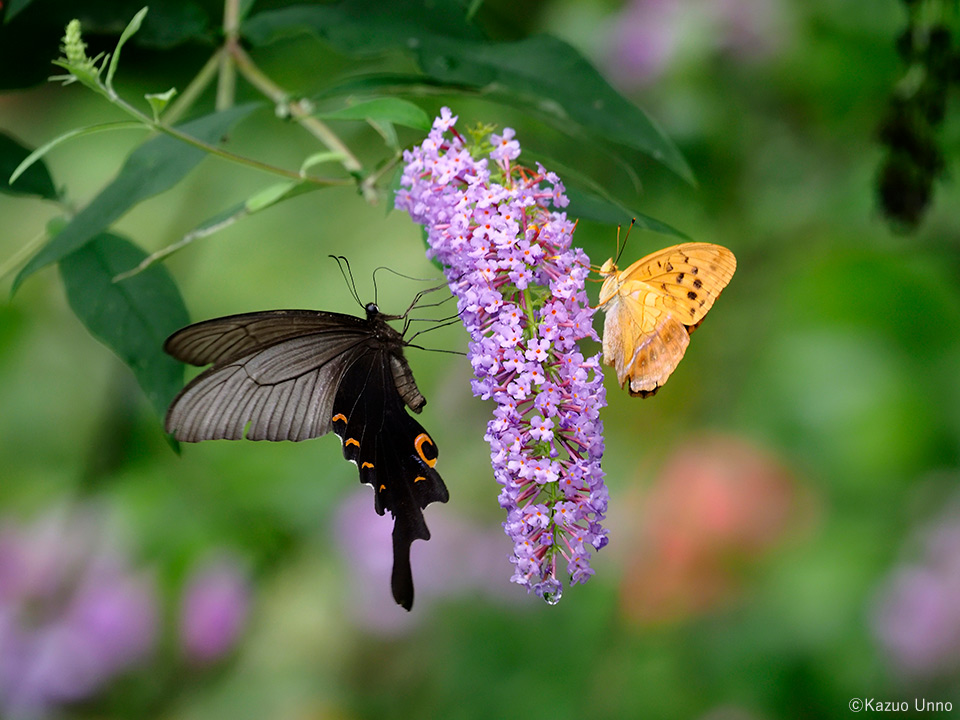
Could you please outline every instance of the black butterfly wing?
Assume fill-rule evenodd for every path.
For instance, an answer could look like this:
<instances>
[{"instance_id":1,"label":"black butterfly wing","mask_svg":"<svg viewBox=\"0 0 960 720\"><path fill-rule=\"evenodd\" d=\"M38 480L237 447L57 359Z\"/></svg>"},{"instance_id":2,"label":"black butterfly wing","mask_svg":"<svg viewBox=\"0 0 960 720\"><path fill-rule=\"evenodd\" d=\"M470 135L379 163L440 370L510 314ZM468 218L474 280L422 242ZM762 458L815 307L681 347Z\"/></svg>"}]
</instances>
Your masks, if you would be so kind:
<instances>
[{"instance_id":1,"label":"black butterfly wing","mask_svg":"<svg viewBox=\"0 0 960 720\"><path fill-rule=\"evenodd\" d=\"M342 377L352 360L377 340L372 337L368 321L351 316L332 313L282 310L230 316L198 323L178 331L165 342L165 350L178 359L195 364L213 363L212 367L194 379L172 401L164 425L178 440L190 442L212 439L286 440L300 441L330 432L333 402Z\"/></svg>"},{"instance_id":2,"label":"black butterfly wing","mask_svg":"<svg viewBox=\"0 0 960 720\"><path fill-rule=\"evenodd\" d=\"M240 314L222 317L193 324L171 335L165 343L164 348L167 353L184 362L198 366L227 362L268 346L277 344L285 340L307 335L323 335L327 333L356 333L363 336L369 333L369 321L351 315L307 310L276 310Z\"/></svg>"},{"instance_id":3,"label":"black butterfly wing","mask_svg":"<svg viewBox=\"0 0 960 720\"><path fill-rule=\"evenodd\" d=\"M181 441L194 442L210 439L305 440L335 430L343 442L345 457L358 465L361 481L374 486L376 512L391 511L395 521L393 535L394 565L391 585L395 600L409 611L413 602L413 585L409 554L412 541L431 537L421 510L432 501L447 502L448 492L436 469L437 447L421 425L405 411L405 402L417 412L424 403L402 354L402 339L373 310L366 320L349 315L299 310L283 310L235 315L197 323L175 333L165 342L165 350L176 358L195 365L214 364L185 387L172 402L166 417L166 429Z\"/></svg>"},{"instance_id":4,"label":"black butterfly wing","mask_svg":"<svg viewBox=\"0 0 960 720\"><path fill-rule=\"evenodd\" d=\"M407 412L392 375L388 350L381 348L359 355L346 370L333 405L333 429L342 440L344 457L358 465L361 482L372 485L375 493L375 508L379 515L390 510L394 518L393 543L394 559L391 586L395 601L408 610L412 607L414 591L410 561L410 547L414 539L428 540L430 536L422 511L431 501L446 502L448 498L447 488L436 469L437 449L433 440L420 424Z\"/></svg>"}]
</instances>

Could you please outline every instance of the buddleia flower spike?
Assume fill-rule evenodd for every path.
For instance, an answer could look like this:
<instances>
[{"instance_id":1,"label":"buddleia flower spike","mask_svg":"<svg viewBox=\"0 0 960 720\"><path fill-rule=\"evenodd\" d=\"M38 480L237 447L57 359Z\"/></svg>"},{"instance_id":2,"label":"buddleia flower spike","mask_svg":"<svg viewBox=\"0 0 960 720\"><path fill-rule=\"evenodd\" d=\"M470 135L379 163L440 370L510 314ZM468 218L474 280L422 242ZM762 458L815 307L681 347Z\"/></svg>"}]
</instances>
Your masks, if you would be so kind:
<instances>
[{"instance_id":1,"label":"buddleia flower spike","mask_svg":"<svg viewBox=\"0 0 960 720\"><path fill-rule=\"evenodd\" d=\"M587 337L597 340L584 287L590 259L571 243L575 225L561 209L568 204L560 178L539 164L532 170L516 163L521 148L513 130L506 127L501 134L478 133L470 146L455 128L457 117L444 107L423 144L404 154L405 168L395 204L427 229L430 256L442 264L469 338L469 358L475 374L472 384L474 395L497 403L485 437L490 445L494 477L502 487L498 500L507 513L504 529L513 542L514 580L553 604L561 598L564 570L574 584L591 577L590 552L608 543L603 525L608 497L600 462L604 447L600 409L606 404L599 354L584 358L576 342Z\"/></svg>"}]
</instances>

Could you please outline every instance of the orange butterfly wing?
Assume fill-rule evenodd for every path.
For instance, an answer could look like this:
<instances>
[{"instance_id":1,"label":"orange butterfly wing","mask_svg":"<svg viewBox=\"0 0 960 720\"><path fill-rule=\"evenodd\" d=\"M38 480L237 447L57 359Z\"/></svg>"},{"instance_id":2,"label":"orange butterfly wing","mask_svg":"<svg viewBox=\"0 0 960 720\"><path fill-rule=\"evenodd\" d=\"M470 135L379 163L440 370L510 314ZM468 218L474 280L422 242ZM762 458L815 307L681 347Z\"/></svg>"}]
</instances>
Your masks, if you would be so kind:
<instances>
[{"instance_id":1,"label":"orange butterfly wing","mask_svg":"<svg viewBox=\"0 0 960 720\"><path fill-rule=\"evenodd\" d=\"M621 387L628 381L631 395L650 396L662 386L681 360L689 343L689 334L697 327L734 274L736 263L733 253L724 247L707 243L685 243L664 249L642 258L620 273L610 260L600 271L607 277L601 289L600 306L606 313L603 341L604 363L615 367Z\"/></svg>"}]
</instances>

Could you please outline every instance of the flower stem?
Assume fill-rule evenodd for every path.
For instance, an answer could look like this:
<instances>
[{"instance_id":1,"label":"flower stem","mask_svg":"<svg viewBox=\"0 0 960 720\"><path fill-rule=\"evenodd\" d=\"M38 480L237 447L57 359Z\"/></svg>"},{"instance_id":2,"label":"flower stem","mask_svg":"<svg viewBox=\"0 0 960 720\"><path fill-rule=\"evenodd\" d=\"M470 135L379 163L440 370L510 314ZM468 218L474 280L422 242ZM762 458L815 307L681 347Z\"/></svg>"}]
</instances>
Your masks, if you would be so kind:
<instances>
[{"instance_id":1,"label":"flower stem","mask_svg":"<svg viewBox=\"0 0 960 720\"><path fill-rule=\"evenodd\" d=\"M236 69L232 53L228 50L220 54L219 72L216 102L216 110L225 110L234 104L236 88ZM239 0L225 0L223 25L225 50L237 44L239 35Z\"/></svg>"},{"instance_id":2,"label":"flower stem","mask_svg":"<svg viewBox=\"0 0 960 720\"><path fill-rule=\"evenodd\" d=\"M145 126L151 129L168 135L210 154L226 160L299 182L308 182L324 186L345 185L351 184L346 180L314 177L268 164L251 158L236 154L200 140L164 123L157 122L132 106L118 96L112 103L116 106L139 121Z\"/></svg>"},{"instance_id":3,"label":"flower stem","mask_svg":"<svg viewBox=\"0 0 960 720\"><path fill-rule=\"evenodd\" d=\"M323 122L311 115L310 103L300 99L292 99L290 94L260 70L238 42L225 44L225 49L231 56L242 76L262 93L278 106L282 108L300 123L302 127L319 140L330 150L341 155L341 163L346 170L359 181L363 174L363 166L357 158L332 130ZM375 188L361 182L360 187L367 202L375 203L378 199L378 194Z\"/></svg>"}]
</instances>

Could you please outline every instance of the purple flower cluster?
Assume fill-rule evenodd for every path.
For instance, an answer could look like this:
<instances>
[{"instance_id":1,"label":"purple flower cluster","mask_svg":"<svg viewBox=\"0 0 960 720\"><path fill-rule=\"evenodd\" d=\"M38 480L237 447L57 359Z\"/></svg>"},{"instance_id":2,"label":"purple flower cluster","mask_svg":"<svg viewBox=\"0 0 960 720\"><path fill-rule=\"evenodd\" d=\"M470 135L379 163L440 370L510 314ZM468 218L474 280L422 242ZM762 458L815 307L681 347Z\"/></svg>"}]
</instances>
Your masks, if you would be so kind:
<instances>
[{"instance_id":1,"label":"purple flower cluster","mask_svg":"<svg viewBox=\"0 0 960 720\"><path fill-rule=\"evenodd\" d=\"M102 533L102 519L97 512L61 512L45 516L26 527L10 522L0 523L0 716L11 718L41 717L57 706L91 696L111 679L142 661L154 646L158 623L155 591L151 579L131 569L124 554Z\"/></svg>"},{"instance_id":2,"label":"purple flower cluster","mask_svg":"<svg viewBox=\"0 0 960 720\"><path fill-rule=\"evenodd\" d=\"M250 607L250 595L249 578L240 561L231 555L224 555L214 559L209 559L197 567L191 574L186 584L181 601L180 630L181 647L188 660L197 665L207 665L221 659L234 649L246 625Z\"/></svg>"},{"instance_id":3,"label":"purple flower cluster","mask_svg":"<svg viewBox=\"0 0 960 720\"><path fill-rule=\"evenodd\" d=\"M896 567L880 588L871 618L875 637L894 667L905 675L917 678L931 678L955 673L960 666L960 508L953 506L919 533L919 557Z\"/></svg>"},{"instance_id":4,"label":"purple flower cluster","mask_svg":"<svg viewBox=\"0 0 960 720\"><path fill-rule=\"evenodd\" d=\"M461 318L470 335L469 356L475 375L471 385L475 395L498 403L487 429L495 478L502 487L499 499L508 516L503 528L514 543L515 581L552 603L559 601L563 586L556 573L561 556L566 560L572 583L585 582L591 575L589 547L600 549L608 541L602 525L608 497L600 465L604 444L599 411L606 403L598 354L585 359L576 346L579 339L596 336L584 287L590 261L581 249L570 246L575 225L558 209L568 205L559 177L538 164L535 171L514 163L521 151L511 128L485 138L480 131L470 147L454 127L457 118L445 107L423 144L404 154L405 168L395 204L428 229L429 255L442 263Z\"/></svg>"}]
</instances>

